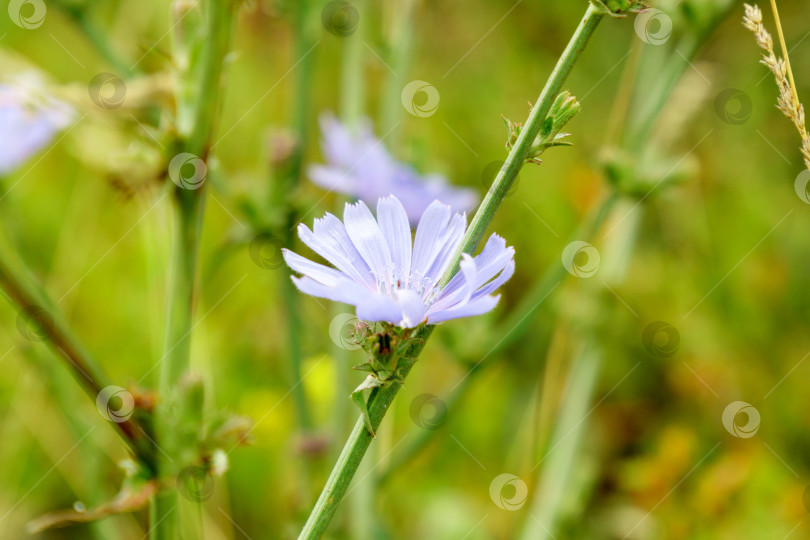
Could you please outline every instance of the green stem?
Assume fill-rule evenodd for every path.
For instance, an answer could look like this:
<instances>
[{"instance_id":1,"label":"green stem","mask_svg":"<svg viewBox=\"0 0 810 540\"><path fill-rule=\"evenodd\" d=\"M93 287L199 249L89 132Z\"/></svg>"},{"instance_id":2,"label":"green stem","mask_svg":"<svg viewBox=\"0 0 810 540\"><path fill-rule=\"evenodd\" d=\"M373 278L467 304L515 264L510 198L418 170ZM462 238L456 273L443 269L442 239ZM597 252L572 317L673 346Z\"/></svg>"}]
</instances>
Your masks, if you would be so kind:
<instances>
[{"instance_id":1,"label":"green stem","mask_svg":"<svg viewBox=\"0 0 810 540\"><path fill-rule=\"evenodd\" d=\"M178 458L182 452L176 437L178 424L177 411L177 387L183 374L188 370L191 344L191 334L195 296L196 271L201 227L204 208L204 199L200 190L190 192L175 191L175 218L168 303L166 334L159 383L159 399L156 414L157 440L163 451L159 454L158 469L159 477L167 486L178 472ZM152 534L155 539L173 539L177 537L177 493L172 489L164 489L154 497L151 512Z\"/></svg>"},{"instance_id":2,"label":"green stem","mask_svg":"<svg viewBox=\"0 0 810 540\"><path fill-rule=\"evenodd\" d=\"M584 16L550 76L522 131L488 193L475 215L451 266L441 281L439 286L445 285L456 271L463 252L473 252L483 237L487 227L524 163L532 143L540 130L542 121L546 117L566 78L603 16L601 10L590 3ZM356 424L321 494L298 539L318 539L326 529L369 446L372 437L365 427L361 417ZM402 384L395 382L381 389L375 389L370 395L368 404L372 426L376 429ZM415 347L409 357L413 361L402 369L401 377L404 381L434 327L424 326L414 338Z\"/></svg>"},{"instance_id":3,"label":"green stem","mask_svg":"<svg viewBox=\"0 0 810 540\"><path fill-rule=\"evenodd\" d=\"M718 25L735 6L736 2L728 2L724 5L715 8L702 26L695 28L693 33L686 34L674 48L679 54L670 54L669 59L664 68L655 72L655 79L649 87L644 89L644 93L638 97L643 98L635 111L635 117L627 130L628 140L627 148L631 151L639 151L646 143L656 120L667 99L685 71L691 66L691 61L705 44Z\"/></svg>"},{"instance_id":4,"label":"green stem","mask_svg":"<svg viewBox=\"0 0 810 540\"><path fill-rule=\"evenodd\" d=\"M282 245L289 246L295 241L294 232L299 218L296 206L290 203L290 194L295 191L302 179L304 152L308 145L309 137L308 126L311 82L314 54L309 52L313 43L308 27L309 1L301 0L297 3L296 24L296 44L294 48L296 58L303 58L297 70L297 88L292 129L295 140L295 148L290 158L289 167L284 175L278 178L272 191L271 203L274 208L283 209L284 217L278 231ZM312 430L313 424L304 385L295 383L302 378L301 323L297 300L297 291L290 279L284 278L281 284L284 306L287 316L289 343L289 361L290 375L293 385L292 397L300 429L305 433Z\"/></svg>"},{"instance_id":5,"label":"green stem","mask_svg":"<svg viewBox=\"0 0 810 540\"><path fill-rule=\"evenodd\" d=\"M574 359L565 394L558 415L551 446L548 454L549 460L544 466L539 477L531 515L537 517L525 521L521 540L544 540L554 537L551 532L555 529L565 494L570 495L566 490L571 488L574 467L581 462L580 451L587 424L583 419L588 417L588 408L592 402L604 354L601 348L588 338Z\"/></svg>"},{"instance_id":6,"label":"green stem","mask_svg":"<svg viewBox=\"0 0 810 540\"><path fill-rule=\"evenodd\" d=\"M163 451L159 454L158 477L164 486L169 485L191 450L183 447L187 442L178 438L177 426L186 420L178 417L179 383L189 366L198 256L205 202L206 186L191 191L176 186L173 192L175 219L168 292L165 349L161 362L160 391L156 414L156 422L158 443ZM219 108L223 60L230 47L235 3L231 0L210 0L205 4L203 36L185 32L175 41L175 53L180 57L200 46L199 56L184 56L196 59L181 72L177 92L177 116L178 138L172 149L178 153L189 153L206 160L208 155L212 130ZM152 498L150 512L153 538L174 540L178 535L177 491L166 488Z\"/></svg>"},{"instance_id":7,"label":"green stem","mask_svg":"<svg viewBox=\"0 0 810 540\"><path fill-rule=\"evenodd\" d=\"M299 540L319 539L327 528L350 484L373 438L366 426L362 415L357 421L325 485L321 494L299 536ZM371 393L367 403L372 426L376 432L389 407L402 386L401 382L393 381L389 385L374 389ZM404 381L417 360L427 338L432 332L433 327L421 327L409 352L398 373Z\"/></svg>"},{"instance_id":8,"label":"green stem","mask_svg":"<svg viewBox=\"0 0 810 540\"><path fill-rule=\"evenodd\" d=\"M367 12L365 0L356 0L353 4L359 15L359 27L352 35L344 37L342 67L340 75L340 88L339 92L340 100L340 116L343 123L354 129L358 121L362 118L365 101L365 91L363 38L364 30L367 25Z\"/></svg>"},{"instance_id":9,"label":"green stem","mask_svg":"<svg viewBox=\"0 0 810 540\"><path fill-rule=\"evenodd\" d=\"M28 310L31 319L47 336L47 340L58 358L67 360L65 365L84 390L94 404L101 390L112 384L108 376L76 334L61 311L45 292L39 287L26 269L15 266L12 262L7 248L3 246L0 250L0 285L13 303L22 308L37 306L44 310ZM154 470L154 450L143 426L135 415L124 422L111 422L134 455L150 470Z\"/></svg>"},{"instance_id":10,"label":"green stem","mask_svg":"<svg viewBox=\"0 0 810 540\"><path fill-rule=\"evenodd\" d=\"M380 107L380 116L378 126L378 133L388 133L397 123L404 110L401 104L402 78L407 73L410 62L414 35L413 27L415 6L418 0L396 0L385 3L383 9L388 10L388 18L389 51L388 62L391 70L386 70L383 88L383 96ZM387 147L393 149L398 147L399 135L399 130L394 130L387 138Z\"/></svg>"},{"instance_id":11,"label":"green stem","mask_svg":"<svg viewBox=\"0 0 810 540\"><path fill-rule=\"evenodd\" d=\"M455 257L455 261L440 282L439 287L446 285L456 272L463 253L470 253L475 251L494 215L517 177L527 158L530 149L541 128L542 124L568 75L584 49L589 39L604 15L600 8L590 3L586 12L546 83L506 160L472 220Z\"/></svg>"}]
</instances>

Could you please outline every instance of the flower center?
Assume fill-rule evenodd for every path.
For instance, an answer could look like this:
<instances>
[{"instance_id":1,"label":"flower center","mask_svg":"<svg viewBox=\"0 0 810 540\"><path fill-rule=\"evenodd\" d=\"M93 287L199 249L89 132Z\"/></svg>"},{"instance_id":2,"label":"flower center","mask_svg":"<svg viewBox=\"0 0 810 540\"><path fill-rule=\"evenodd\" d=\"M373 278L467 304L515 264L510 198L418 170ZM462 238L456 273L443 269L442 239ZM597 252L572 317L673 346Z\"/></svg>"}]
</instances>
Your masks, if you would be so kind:
<instances>
[{"instance_id":1,"label":"flower center","mask_svg":"<svg viewBox=\"0 0 810 540\"><path fill-rule=\"evenodd\" d=\"M418 272L415 271L407 274L395 271L393 263L385 267L384 276L375 276L376 280L376 287L378 292L385 294L392 298L396 299L396 291L401 290L411 290L417 293L428 307L433 302L439 290L436 286L437 281L429 276L423 276Z\"/></svg>"}]
</instances>

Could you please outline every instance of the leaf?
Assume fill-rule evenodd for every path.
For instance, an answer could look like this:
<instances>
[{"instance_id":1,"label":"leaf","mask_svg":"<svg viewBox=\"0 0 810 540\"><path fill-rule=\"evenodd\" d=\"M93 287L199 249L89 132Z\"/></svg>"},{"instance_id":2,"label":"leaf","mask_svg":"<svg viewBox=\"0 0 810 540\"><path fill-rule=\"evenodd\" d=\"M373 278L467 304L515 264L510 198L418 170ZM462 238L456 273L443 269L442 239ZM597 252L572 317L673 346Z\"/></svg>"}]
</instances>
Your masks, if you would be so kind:
<instances>
[{"instance_id":1,"label":"leaf","mask_svg":"<svg viewBox=\"0 0 810 540\"><path fill-rule=\"evenodd\" d=\"M551 115L545 118L541 125L541 129L540 134L541 138L544 139L550 135L551 135L554 124L554 117Z\"/></svg>"},{"instance_id":2,"label":"leaf","mask_svg":"<svg viewBox=\"0 0 810 540\"><path fill-rule=\"evenodd\" d=\"M370 415L364 393L365 390L371 390L381 386L384 384L373 375L368 375L360 385L352 392L351 397L352 401L357 405L361 412L367 428L372 437L377 437L371 422Z\"/></svg>"}]
</instances>

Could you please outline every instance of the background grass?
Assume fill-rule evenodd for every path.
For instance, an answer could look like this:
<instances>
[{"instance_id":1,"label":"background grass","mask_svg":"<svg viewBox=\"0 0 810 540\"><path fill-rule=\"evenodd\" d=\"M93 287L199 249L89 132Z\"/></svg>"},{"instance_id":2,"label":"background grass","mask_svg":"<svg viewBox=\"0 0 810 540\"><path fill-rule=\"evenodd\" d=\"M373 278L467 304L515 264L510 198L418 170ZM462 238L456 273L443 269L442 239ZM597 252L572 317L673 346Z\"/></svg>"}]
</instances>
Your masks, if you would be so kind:
<instances>
[{"instance_id":1,"label":"background grass","mask_svg":"<svg viewBox=\"0 0 810 540\"><path fill-rule=\"evenodd\" d=\"M680 183L653 191L638 211L639 229L625 279L608 287L598 273L588 280L567 276L539 308L528 333L496 356L449 412L424 452L386 477L371 504L355 489L330 531L334 538L512 538L532 516L531 502L537 494L537 462L546 454L577 341L577 321L597 319L590 329L603 351L602 367L561 509L557 538L650 538L801 538L808 534L803 494L808 484L807 355L809 206L796 196L792 183L803 167L794 130L775 108L776 88L749 33L741 27L742 4L735 6L685 73L656 127L655 163L664 174L677 163ZM113 111L92 108L86 85L99 72L117 72L54 1L41 28L26 31L0 16L4 78L26 63L48 75L64 97L79 105L81 119L66 135L1 182L0 217L5 233L118 384L155 387L162 342L168 215L156 172L161 148L144 132L171 81L154 75L169 71L169 2L88 2L86 15L127 67L142 57L129 84L126 105ZM252 417L254 445L231 452L231 468L205 503L207 538L293 538L312 505L348 429L334 426L337 372L362 361L357 351L335 366L328 329L335 312L324 303L300 297L305 316L303 385L319 430L305 435L296 428L286 360L286 319L279 296L287 268L262 268L249 256L250 221L242 209L265 206L269 191L269 134L291 122L295 67L290 2L253 1L240 12L215 146L203 247L192 365L205 378L209 405ZM397 81L428 80L441 94L436 114L420 119L400 111L392 152L423 170L443 172L455 183L486 191L482 176L489 163L506 157L500 114L522 122L582 13L584 2L463 2L419 3L414 14L412 62ZM406 384L369 457L367 484L420 432L409 406L425 392L443 399L468 370L459 359L483 357L497 325L548 267L555 266L581 221L607 191L602 166L610 115L631 48L662 54L638 39L631 20L604 20L566 85L582 102L582 111L568 127L574 147L548 150L541 166L527 165L491 227L517 248L517 271L493 314L442 325ZM98 504L118 491L125 449L45 344L25 341L16 329L17 308L4 303L0 315L0 538L21 538L26 521L56 508ZM361 13L363 108L381 135L391 128L380 124L389 31L399 24L390 5L373 4ZM324 31L317 8L308 19L317 37L309 126L314 136L305 151L307 163L319 162L317 115L338 108L344 39ZM800 98L809 94L810 61L801 1L779 3ZM529 503L514 513L497 507L489 495L490 482L502 472L519 476L529 487ZM734 438L720 419L728 404L739 399L756 407L762 423L752 438ZM653 356L641 342L645 327L658 320L673 324L681 339L676 354L665 358ZM717 112L717 96L730 87L741 90L753 104L748 118L734 126ZM141 538L147 529L146 512L109 518L100 538ZM337 202L308 182L292 195L309 222ZM87 538L89 525L42 533L41 538ZM630 103L631 110L661 75L651 68ZM592 242L606 260L610 245L604 231ZM320 454L301 450L327 441Z\"/></svg>"}]
</instances>

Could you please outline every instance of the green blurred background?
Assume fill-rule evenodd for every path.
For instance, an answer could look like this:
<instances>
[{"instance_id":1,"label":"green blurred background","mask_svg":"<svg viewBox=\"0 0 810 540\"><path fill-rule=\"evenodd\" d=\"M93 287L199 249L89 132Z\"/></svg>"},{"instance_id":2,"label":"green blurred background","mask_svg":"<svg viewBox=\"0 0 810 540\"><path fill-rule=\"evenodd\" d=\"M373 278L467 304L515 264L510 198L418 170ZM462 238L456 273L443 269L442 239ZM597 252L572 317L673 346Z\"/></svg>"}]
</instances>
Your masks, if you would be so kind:
<instances>
[{"instance_id":1,"label":"green blurred background","mask_svg":"<svg viewBox=\"0 0 810 540\"><path fill-rule=\"evenodd\" d=\"M330 530L329 538L515 538L540 523L558 538L773 539L810 537L805 498L809 471L808 403L800 382L810 375L807 330L810 209L792 186L802 167L795 131L775 108L776 88L749 33L741 25L742 3L733 5L691 61L685 47L694 23L683 10L711 10L712 2L659 3L675 27L664 45L644 44L631 19L604 20L565 86L582 102L582 111L567 127L573 147L548 150L541 166L527 165L491 227L516 247L517 271L491 315L441 324L407 382ZM159 170L162 148L151 136L171 85L170 1L49 2L43 26L26 31L0 15L3 78L21 70L38 69L80 113L74 127L0 183L0 219L5 237L49 291L118 385L154 388L163 337L169 214ZM363 377L349 368L363 359L360 350L336 354L328 329L337 312L325 303L299 296L304 316L302 381L292 380L288 364L287 316L280 298L285 266L256 264L248 247L256 223L271 221L272 153L302 91L296 85L294 2L254 0L241 7L216 134L203 243L191 365L205 379L208 405L253 418L252 445L230 452L230 469L204 504L206 538L293 538L306 518L356 415L347 394ZM485 194L494 161L504 160L506 132L499 115L522 122L583 12L585 1L358 2L359 26L349 38L332 34L321 24L322 3L312 2L305 26L314 43L305 163L321 163L317 117L322 111L346 112L346 101L359 106L381 136L395 126L386 143L396 156ZM23 538L28 520L79 501L88 507L110 499L120 487L125 448L46 345L23 339L17 329L18 308L3 302L0 321L0 538ZM587 280L560 271L544 301L524 321L527 326L491 355L487 352L505 336L504 322L547 270L560 270L562 249L574 238L589 241L601 254L600 269ZM622 145L616 118L637 114L676 61L686 66L640 152ZM577 230L611 190L606 175L637 159L648 185L620 198L595 237L579 237ZM810 95L805 3L779 3L800 97ZM147 531L147 511L110 517L102 529L84 525L40 533L41 538L141 538ZM120 109L101 110L88 99L88 83L100 72L118 73L139 61L127 76L127 99ZM412 117L399 104L399 91L411 80L428 81L440 92L440 108L428 118ZM751 404L762 417L752 437L736 437L722 425L723 411L735 400ZM308 222L341 202L306 181L289 196ZM489 488L502 472L516 476L529 489L526 502L515 511L499 507ZM307 396L316 428L304 434L297 424L291 392L299 383ZM644 344L645 328L657 320L674 326L677 342ZM426 417L430 440L414 458L400 464L397 457L425 433ZM397 31L411 40L404 61L395 61ZM719 97L730 87L744 94L731 104ZM441 414L461 380L466 391ZM469 367L483 358L485 367L466 380ZM354 71L345 65L352 49L359 56ZM69 12L83 12L84 28ZM402 12L412 3L412 21ZM765 23L774 32L767 5Z\"/></svg>"}]
</instances>

